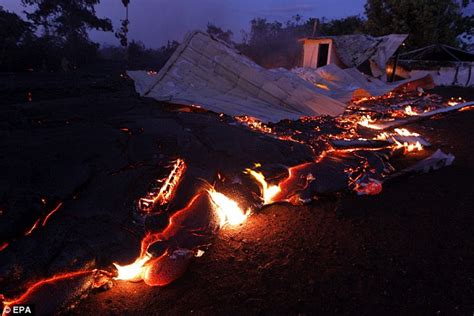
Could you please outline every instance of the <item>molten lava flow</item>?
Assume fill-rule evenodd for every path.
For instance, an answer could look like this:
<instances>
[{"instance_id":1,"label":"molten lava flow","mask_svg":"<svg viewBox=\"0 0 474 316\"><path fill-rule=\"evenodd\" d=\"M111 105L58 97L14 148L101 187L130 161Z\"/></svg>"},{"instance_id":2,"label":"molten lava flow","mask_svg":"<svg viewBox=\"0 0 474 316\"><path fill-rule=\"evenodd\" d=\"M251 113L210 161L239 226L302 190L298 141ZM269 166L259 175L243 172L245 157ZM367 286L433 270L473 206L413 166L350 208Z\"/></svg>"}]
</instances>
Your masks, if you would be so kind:
<instances>
[{"instance_id":1,"label":"molten lava flow","mask_svg":"<svg viewBox=\"0 0 474 316\"><path fill-rule=\"evenodd\" d=\"M63 280L69 279L88 274L91 274L95 272L95 270L86 270L83 271L70 272L53 276L53 277L47 279L41 280L30 286L26 292L19 297L15 299L3 302L4 306L9 306L13 305L20 304L27 301L29 296L31 295L40 288L45 285L57 282Z\"/></svg>"},{"instance_id":2,"label":"molten lava flow","mask_svg":"<svg viewBox=\"0 0 474 316\"><path fill-rule=\"evenodd\" d=\"M148 192L146 196L139 199L138 206L139 209L144 212L149 212L157 205L161 206L166 204L170 202L174 196L175 192L181 181L183 177L187 167L183 159L177 159L174 164L168 177L161 181L163 184L159 190L157 191Z\"/></svg>"},{"instance_id":3,"label":"molten lava flow","mask_svg":"<svg viewBox=\"0 0 474 316\"><path fill-rule=\"evenodd\" d=\"M62 207L63 203L61 202L59 202L59 203L54 209L50 211L44 219L42 223L42 226L45 226L50 217Z\"/></svg>"},{"instance_id":4,"label":"molten lava flow","mask_svg":"<svg viewBox=\"0 0 474 316\"><path fill-rule=\"evenodd\" d=\"M221 228L228 224L232 226L239 225L246 221L246 220L250 214L250 210L243 211L235 201L229 198L223 194L218 192L211 188L208 192L214 205L214 209L219 219L219 225Z\"/></svg>"},{"instance_id":5,"label":"molten lava flow","mask_svg":"<svg viewBox=\"0 0 474 316\"><path fill-rule=\"evenodd\" d=\"M157 232L148 232L141 242L141 248L139 257L131 264L124 266L114 263L117 270L118 275L115 279L119 280L136 281L144 280L146 284L154 286L168 284L180 276L184 271L190 258L189 254L193 254L194 250L178 250L181 245L194 249L192 239L198 244L207 244L206 234L210 232L214 231L210 224L214 218L211 201L207 192L203 191L196 194L186 206L172 215L169 220L169 224L163 231ZM154 243L162 243L166 251L162 256L155 257L147 251ZM231 216L229 222L235 223L237 220L235 216Z\"/></svg>"},{"instance_id":6,"label":"molten lava flow","mask_svg":"<svg viewBox=\"0 0 474 316\"><path fill-rule=\"evenodd\" d=\"M252 176L260 185L264 202L264 204L269 204L274 202L273 199L281 190L280 190L279 186L273 185L269 186L265 179L265 177L261 172L257 172L253 170L249 169L246 169L246 172Z\"/></svg>"},{"instance_id":7,"label":"molten lava flow","mask_svg":"<svg viewBox=\"0 0 474 316\"><path fill-rule=\"evenodd\" d=\"M42 219L38 219L28 231L24 233L26 234L23 235L27 236L31 234L37 227L39 224L41 220Z\"/></svg>"},{"instance_id":8,"label":"molten lava flow","mask_svg":"<svg viewBox=\"0 0 474 316\"><path fill-rule=\"evenodd\" d=\"M311 172L313 167L319 162L315 162L303 163L304 164L297 165L288 169L289 174L287 178L282 181L278 184L279 190L272 198L273 203L274 202L290 201L295 195L298 192L306 189L309 183L315 180Z\"/></svg>"},{"instance_id":9,"label":"molten lava flow","mask_svg":"<svg viewBox=\"0 0 474 316\"><path fill-rule=\"evenodd\" d=\"M113 263L117 269L118 275L114 278L117 280L138 281L142 279L143 273L145 269L145 264L151 259L151 255L147 253L145 256L139 258L131 264L123 266Z\"/></svg>"}]
</instances>

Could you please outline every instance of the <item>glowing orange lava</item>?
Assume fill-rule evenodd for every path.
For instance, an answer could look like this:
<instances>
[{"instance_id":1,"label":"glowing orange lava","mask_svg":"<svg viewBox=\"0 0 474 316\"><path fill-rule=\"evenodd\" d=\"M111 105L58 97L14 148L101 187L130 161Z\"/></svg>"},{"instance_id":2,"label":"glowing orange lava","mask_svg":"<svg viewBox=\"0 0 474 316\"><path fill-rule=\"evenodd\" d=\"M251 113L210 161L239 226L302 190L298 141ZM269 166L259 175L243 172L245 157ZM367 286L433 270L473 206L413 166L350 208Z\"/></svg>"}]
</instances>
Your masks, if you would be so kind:
<instances>
[{"instance_id":1,"label":"glowing orange lava","mask_svg":"<svg viewBox=\"0 0 474 316\"><path fill-rule=\"evenodd\" d=\"M265 177L261 172L257 172L253 170L250 169L246 169L246 172L252 176L259 184L261 189L262 197L264 201L264 204L270 204L274 202L273 198L281 191L280 187L276 185L269 185L265 179Z\"/></svg>"},{"instance_id":2,"label":"glowing orange lava","mask_svg":"<svg viewBox=\"0 0 474 316\"><path fill-rule=\"evenodd\" d=\"M250 214L250 210L245 211L240 208L237 202L229 198L223 194L218 192L211 188L208 192L210 196L213 203L216 214L219 219L219 225L221 228L227 225L234 226L239 225L246 221L246 220Z\"/></svg>"},{"instance_id":3,"label":"glowing orange lava","mask_svg":"<svg viewBox=\"0 0 474 316\"><path fill-rule=\"evenodd\" d=\"M146 212L150 212L157 204L161 206L166 204L170 202L174 196L176 190L180 183L183 177L187 167L185 161L182 159L177 159L174 164L168 177L158 182L163 183L158 191L148 192L146 196L139 199L138 203L138 207L141 211Z\"/></svg>"},{"instance_id":4,"label":"glowing orange lava","mask_svg":"<svg viewBox=\"0 0 474 316\"><path fill-rule=\"evenodd\" d=\"M44 219L42 223L42 226L45 226L50 217L62 207L63 203L61 202L59 202L59 203L54 209L50 211Z\"/></svg>"},{"instance_id":5,"label":"glowing orange lava","mask_svg":"<svg viewBox=\"0 0 474 316\"><path fill-rule=\"evenodd\" d=\"M92 274L95 270L86 270L84 271L69 272L67 273L59 274L47 279L41 280L37 282L28 288L28 290L19 297L15 299L3 302L5 306L9 306L17 304L21 304L21 303L26 301L30 295L43 286L47 284L53 283L58 281L72 278L88 274Z\"/></svg>"},{"instance_id":6,"label":"glowing orange lava","mask_svg":"<svg viewBox=\"0 0 474 316\"><path fill-rule=\"evenodd\" d=\"M113 263L117 270L118 275L114 279L118 280L137 281L141 280L143 276L143 273L145 269L144 265L151 259L151 255L147 253L145 256L136 259L136 261L131 264L123 266L119 265L120 264Z\"/></svg>"}]
</instances>

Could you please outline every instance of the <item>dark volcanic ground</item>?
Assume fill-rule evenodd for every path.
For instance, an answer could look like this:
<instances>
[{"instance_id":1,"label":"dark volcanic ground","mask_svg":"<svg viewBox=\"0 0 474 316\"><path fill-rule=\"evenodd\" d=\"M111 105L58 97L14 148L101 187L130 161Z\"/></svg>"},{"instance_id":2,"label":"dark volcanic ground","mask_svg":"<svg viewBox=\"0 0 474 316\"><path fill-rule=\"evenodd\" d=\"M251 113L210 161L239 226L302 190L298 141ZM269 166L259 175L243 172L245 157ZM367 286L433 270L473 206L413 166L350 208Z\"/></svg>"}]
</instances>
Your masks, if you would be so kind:
<instances>
[{"instance_id":1,"label":"dark volcanic ground","mask_svg":"<svg viewBox=\"0 0 474 316\"><path fill-rule=\"evenodd\" d=\"M183 278L165 288L150 288L143 284L120 283L110 291L91 296L75 310L77 314L120 314L179 315L191 313L202 315L217 314L317 314L376 315L471 315L474 311L474 191L473 183L474 171L473 151L470 142L474 119L474 111L466 111L411 127L427 136L434 146L456 155L455 165L433 173L402 179L385 187L382 195L371 197L344 197L342 201L324 200L305 207L271 206L250 218L241 231L222 234L203 257L197 258Z\"/></svg>"},{"instance_id":2,"label":"dark volcanic ground","mask_svg":"<svg viewBox=\"0 0 474 316\"><path fill-rule=\"evenodd\" d=\"M474 114L471 110L420 123L409 128L425 136L433 145L457 156L454 165L436 172L397 180L384 187L383 194L372 197L349 196L316 201L310 206L296 207L284 205L271 206L254 215L238 230L227 229L221 232L204 256L195 259L183 277L165 288L153 288L140 283L117 282L111 290L92 294L73 310L76 315L249 314L360 314L472 315L474 311L474 153L471 142ZM63 92L59 83L49 89L47 80L35 84L39 92L46 90L38 102L24 103L27 79L3 102L1 114L0 195L2 238L16 239L0 255L0 289L14 292L15 282L10 278L41 277L62 269L92 265L102 267L114 260L130 261L136 256L140 237L131 233L131 204L155 177L160 165L175 154L204 153L191 158L194 172L198 175L215 172L210 167L224 169L228 166L243 168L252 162L294 164L308 159L309 153L299 145L291 148L281 143L220 122L214 115L170 112L154 101L140 100L120 83L107 83L106 94L102 83L80 84L90 79L79 78ZM64 206L42 227L27 238L15 237L15 227L23 231L33 224L41 196L46 196L54 206L56 201L64 201ZM437 93L474 99L473 91L468 89L438 89ZM129 128L133 135L120 131L123 127ZM5 83L0 88L8 92L11 88ZM209 162L209 155L223 158ZM55 101L46 101L56 94Z\"/></svg>"}]
</instances>

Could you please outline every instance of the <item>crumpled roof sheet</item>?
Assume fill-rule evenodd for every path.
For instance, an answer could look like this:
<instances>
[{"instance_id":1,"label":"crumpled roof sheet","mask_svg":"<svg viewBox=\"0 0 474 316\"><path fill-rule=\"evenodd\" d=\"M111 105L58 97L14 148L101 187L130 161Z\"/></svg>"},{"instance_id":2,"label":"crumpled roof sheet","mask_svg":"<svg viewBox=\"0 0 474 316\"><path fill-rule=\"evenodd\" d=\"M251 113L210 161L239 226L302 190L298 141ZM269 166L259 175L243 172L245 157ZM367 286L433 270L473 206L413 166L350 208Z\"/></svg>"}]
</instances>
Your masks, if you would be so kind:
<instances>
[{"instance_id":1,"label":"crumpled roof sheet","mask_svg":"<svg viewBox=\"0 0 474 316\"><path fill-rule=\"evenodd\" d=\"M324 90L300 78L296 74L284 69L264 69L223 42L210 36L206 33L197 31L188 35L164 67L156 74L152 74L142 71L128 71L129 76L135 80L135 88L140 95L175 104L198 105L208 110L233 116L248 115L256 118L264 122L277 122L283 119L297 119L303 116L329 115L334 116L344 113L345 108L344 104L323 94Z\"/></svg>"},{"instance_id":2,"label":"crumpled roof sheet","mask_svg":"<svg viewBox=\"0 0 474 316\"><path fill-rule=\"evenodd\" d=\"M355 98L375 96L381 96L398 89L405 88L411 84L412 89L417 87L428 88L433 88L433 80L431 76L422 75L408 79L391 83L387 83L381 80L365 75L355 68L340 69L336 64L330 64L316 69L310 68L298 68L291 70L303 79L317 86L323 87L325 95L345 103Z\"/></svg>"},{"instance_id":3,"label":"crumpled roof sheet","mask_svg":"<svg viewBox=\"0 0 474 316\"><path fill-rule=\"evenodd\" d=\"M376 64L380 69L384 69L387 62L409 35L405 34L395 34L379 37L374 37L362 34L356 34L354 35L346 35L329 37L333 39L337 54L341 61L348 67L358 67L366 61L369 60Z\"/></svg>"}]
</instances>

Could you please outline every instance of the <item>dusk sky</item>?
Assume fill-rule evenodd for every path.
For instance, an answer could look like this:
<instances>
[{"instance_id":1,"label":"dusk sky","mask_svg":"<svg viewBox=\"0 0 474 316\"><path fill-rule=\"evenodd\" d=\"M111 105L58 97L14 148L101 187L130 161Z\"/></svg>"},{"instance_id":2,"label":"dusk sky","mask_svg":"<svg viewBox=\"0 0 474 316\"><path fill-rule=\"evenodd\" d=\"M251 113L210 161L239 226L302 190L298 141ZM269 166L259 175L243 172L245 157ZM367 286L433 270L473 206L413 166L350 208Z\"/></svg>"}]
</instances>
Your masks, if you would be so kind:
<instances>
[{"instance_id":1,"label":"dusk sky","mask_svg":"<svg viewBox=\"0 0 474 316\"><path fill-rule=\"evenodd\" d=\"M188 31L196 29L204 29L208 21L226 29L231 29L234 33L234 39L240 39L241 30L249 31L249 20L255 17L264 17L271 21L277 20L286 21L298 13L305 18L312 17L338 18L350 15L362 14L365 0L301 0L295 1L287 0L141 0L131 0L130 9L130 39L142 41L147 47L157 47L163 45L168 40L176 40L181 41ZM100 5L95 8L99 17L107 17L111 19L116 30L120 25L120 21L124 16L124 9L120 0L102 0ZM91 32L91 39L102 43L119 44L113 33ZM25 10L20 0L1 0L0 3L5 9L19 13Z\"/></svg>"}]
</instances>

